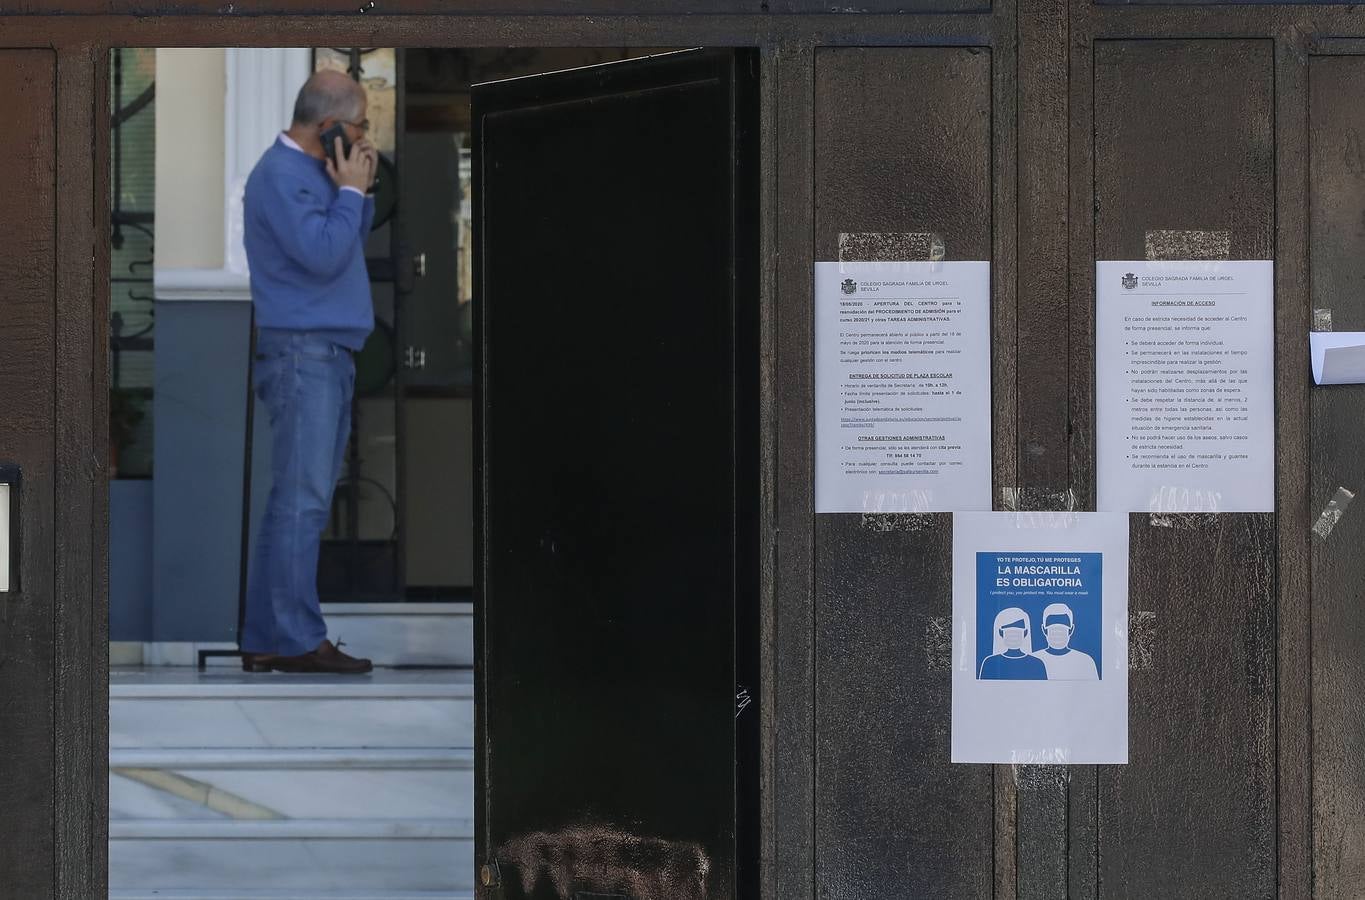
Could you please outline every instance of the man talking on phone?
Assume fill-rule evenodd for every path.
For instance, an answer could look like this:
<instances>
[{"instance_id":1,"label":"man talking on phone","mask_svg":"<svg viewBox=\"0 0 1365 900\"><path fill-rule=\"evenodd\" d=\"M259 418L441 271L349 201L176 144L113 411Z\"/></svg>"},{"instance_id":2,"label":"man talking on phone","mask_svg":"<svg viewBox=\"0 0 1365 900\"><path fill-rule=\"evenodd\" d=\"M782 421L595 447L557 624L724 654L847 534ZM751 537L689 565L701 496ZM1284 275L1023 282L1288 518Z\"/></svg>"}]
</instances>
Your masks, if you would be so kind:
<instances>
[{"instance_id":1,"label":"man talking on phone","mask_svg":"<svg viewBox=\"0 0 1365 900\"><path fill-rule=\"evenodd\" d=\"M340 72L320 71L310 77L297 96L292 124L261 157L245 185L244 240L258 331L253 382L255 393L269 414L272 446L272 485L250 564L245 621L241 637L245 670L256 671L363 673L372 670L371 661L350 656L329 640L316 588L319 548L349 440L354 379L353 353L361 348L374 326L373 306L363 246L374 217L373 186L378 153L368 140L367 99L361 86Z\"/></svg>"}]
</instances>

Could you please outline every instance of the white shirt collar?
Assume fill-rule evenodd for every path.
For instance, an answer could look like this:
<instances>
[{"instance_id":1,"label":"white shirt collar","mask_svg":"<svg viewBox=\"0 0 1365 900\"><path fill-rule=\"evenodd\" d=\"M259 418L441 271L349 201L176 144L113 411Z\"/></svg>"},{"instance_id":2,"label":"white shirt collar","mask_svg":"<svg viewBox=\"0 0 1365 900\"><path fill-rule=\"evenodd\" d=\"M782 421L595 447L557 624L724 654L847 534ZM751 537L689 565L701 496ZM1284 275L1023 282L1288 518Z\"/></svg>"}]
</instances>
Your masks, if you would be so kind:
<instances>
[{"instance_id":1,"label":"white shirt collar","mask_svg":"<svg viewBox=\"0 0 1365 900\"><path fill-rule=\"evenodd\" d=\"M287 147L291 149L307 155L301 146L284 132L279 133L279 141ZM366 196L365 192L358 188L348 185L343 185L340 190L353 192L363 198Z\"/></svg>"},{"instance_id":2,"label":"white shirt collar","mask_svg":"<svg viewBox=\"0 0 1365 900\"><path fill-rule=\"evenodd\" d=\"M281 132L278 139L287 147L296 151L307 154L302 147L285 132Z\"/></svg>"}]
</instances>

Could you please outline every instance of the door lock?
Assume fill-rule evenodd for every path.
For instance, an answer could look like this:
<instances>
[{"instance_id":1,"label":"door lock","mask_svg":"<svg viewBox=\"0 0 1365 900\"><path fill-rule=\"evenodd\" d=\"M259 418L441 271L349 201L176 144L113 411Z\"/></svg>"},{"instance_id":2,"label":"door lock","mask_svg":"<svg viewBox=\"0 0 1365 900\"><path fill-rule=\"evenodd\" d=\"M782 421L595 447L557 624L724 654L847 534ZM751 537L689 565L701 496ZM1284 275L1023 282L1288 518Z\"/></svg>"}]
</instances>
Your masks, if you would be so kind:
<instances>
[{"instance_id":1,"label":"door lock","mask_svg":"<svg viewBox=\"0 0 1365 900\"><path fill-rule=\"evenodd\" d=\"M404 364L406 368L420 370L425 368L426 362L425 348L416 348L412 346L408 346L405 351Z\"/></svg>"},{"instance_id":2,"label":"door lock","mask_svg":"<svg viewBox=\"0 0 1365 900\"><path fill-rule=\"evenodd\" d=\"M427 263L426 254L424 252L416 254L413 258L413 272L416 277L425 277L427 273Z\"/></svg>"}]
</instances>

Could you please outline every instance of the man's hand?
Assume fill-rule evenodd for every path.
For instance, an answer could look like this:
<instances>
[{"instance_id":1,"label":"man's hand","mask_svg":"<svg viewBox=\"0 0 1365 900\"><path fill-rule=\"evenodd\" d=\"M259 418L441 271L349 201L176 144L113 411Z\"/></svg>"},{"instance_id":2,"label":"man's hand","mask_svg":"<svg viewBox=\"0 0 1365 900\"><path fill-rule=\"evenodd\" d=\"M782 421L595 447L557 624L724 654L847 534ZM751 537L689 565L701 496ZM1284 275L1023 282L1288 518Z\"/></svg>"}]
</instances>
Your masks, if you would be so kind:
<instances>
[{"instance_id":1,"label":"man's hand","mask_svg":"<svg viewBox=\"0 0 1365 900\"><path fill-rule=\"evenodd\" d=\"M339 187L352 187L364 193L368 191L373 182L377 154L368 141L360 141L353 145L349 155L344 155L342 140L339 136L335 141L335 164L330 157L326 160L327 173Z\"/></svg>"},{"instance_id":2,"label":"man's hand","mask_svg":"<svg viewBox=\"0 0 1365 900\"><path fill-rule=\"evenodd\" d=\"M379 165L379 152L373 143L367 138L362 138L355 146L357 149L362 150L369 159L371 167L371 180L370 187L373 187L374 178L377 176Z\"/></svg>"}]
</instances>

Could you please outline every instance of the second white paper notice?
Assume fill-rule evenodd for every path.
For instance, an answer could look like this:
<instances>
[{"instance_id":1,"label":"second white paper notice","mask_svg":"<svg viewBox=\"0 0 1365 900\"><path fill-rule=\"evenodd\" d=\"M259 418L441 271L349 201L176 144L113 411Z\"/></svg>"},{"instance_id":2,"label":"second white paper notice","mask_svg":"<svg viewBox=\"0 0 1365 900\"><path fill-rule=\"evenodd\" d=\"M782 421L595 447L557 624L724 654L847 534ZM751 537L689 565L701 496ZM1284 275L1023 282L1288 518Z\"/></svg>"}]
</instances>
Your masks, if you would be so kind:
<instances>
[{"instance_id":1,"label":"second white paper notice","mask_svg":"<svg viewBox=\"0 0 1365 900\"><path fill-rule=\"evenodd\" d=\"M815 274L816 338L816 511L821 513L986 510L991 509L990 264L982 261L945 262L817 262Z\"/></svg>"},{"instance_id":2,"label":"second white paper notice","mask_svg":"<svg viewBox=\"0 0 1365 900\"><path fill-rule=\"evenodd\" d=\"M1269 261L1101 261L1096 263L1096 388L1098 509L1134 512L1258 512L1274 510L1274 346L1273 262Z\"/></svg>"}]
</instances>

